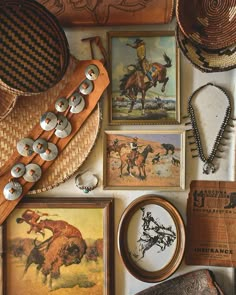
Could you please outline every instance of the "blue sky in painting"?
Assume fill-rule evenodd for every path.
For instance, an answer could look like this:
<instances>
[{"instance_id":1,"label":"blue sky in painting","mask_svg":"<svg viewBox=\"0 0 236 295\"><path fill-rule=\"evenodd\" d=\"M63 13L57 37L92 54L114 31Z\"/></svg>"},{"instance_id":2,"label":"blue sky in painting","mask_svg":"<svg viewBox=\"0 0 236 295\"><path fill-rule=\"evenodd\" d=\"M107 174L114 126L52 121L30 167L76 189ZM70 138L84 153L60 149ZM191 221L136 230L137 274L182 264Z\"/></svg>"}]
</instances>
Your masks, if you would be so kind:
<instances>
[{"instance_id":1,"label":"blue sky in painting","mask_svg":"<svg viewBox=\"0 0 236 295\"><path fill-rule=\"evenodd\" d=\"M139 134L133 133L131 133L133 134L128 136L132 138L135 137L145 140L156 142L173 144L176 147L180 148L181 146L181 135L179 134L143 134L137 133ZM121 134L119 135L127 136L127 134Z\"/></svg>"},{"instance_id":2,"label":"blue sky in painting","mask_svg":"<svg viewBox=\"0 0 236 295\"><path fill-rule=\"evenodd\" d=\"M171 58L172 62L172 67L167 69L167 75L169 78L166 89L166 95L172 97L176 97L176 63L175 48L176 48L174 36L152 37L141 37L136 36L134 37L113 37L112 40L112 87L113 91L119 91L120 79L123 77L127 70L127 66L131 64L137 64L137 59L136 50L126 45L128 43L132 45L137 38L141 38L146 44L146 57L149 62L158 62L162 64L166 64L163 57L164 52ZM162 84L158 83L156 88L160 89Z\"/></svg>"}]
</instances>

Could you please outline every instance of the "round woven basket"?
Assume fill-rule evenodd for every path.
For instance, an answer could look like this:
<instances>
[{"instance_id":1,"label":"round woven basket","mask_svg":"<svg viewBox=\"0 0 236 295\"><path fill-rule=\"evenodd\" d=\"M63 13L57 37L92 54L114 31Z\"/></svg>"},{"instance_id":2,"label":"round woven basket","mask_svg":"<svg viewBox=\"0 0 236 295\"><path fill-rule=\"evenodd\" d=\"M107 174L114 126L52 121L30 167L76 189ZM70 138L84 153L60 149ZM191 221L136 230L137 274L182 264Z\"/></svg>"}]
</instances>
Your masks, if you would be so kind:
<instances>
[{"instance_id":1,"label":"round woven basket","mask_svg":"<svg viewBox=\"0 0 236 295\"><path fill-rule=\"evenodd\" d=\"M55 100L61 91L73 75L76 66L78 62L75 58L71 57L68 69L63 78L59 83L49 90L42 94L30 97L30 96L25 97L23 96L18 99L14 109L12 111L4 120L0 122L0 148L1 152L0 163L0 167L2 167L16 149L17 142L28 134L38 121L41 116ZM88 156L94 145L99 131L100 123L100 111L98 105L93 112L85 122L76 135L72 139L39 181L35 185L31 191L30 194L49 190L63 182L76 173L79 168Z\"/></svg>"},{"instance_id":2,"label":"round woven basket","mask_svg":"<svg viewBox=\"0 0 236 295\"><path fill-rule=\"evenodd\" d=\"M178 45L181 51L186 58L197 68L201 71L209 73L226 71L234 69L236 66L236 44L232 46L227 47L227 48L215 51L211 51L198 47L185 36L177 25L176 32L176 37Z\"/></svg>"},{"instance_id":3,"label":"round woven basket","mask_svg":"<svg viewBox=\"0 0 236 295\"><path fill-rule=\"evenodd\" d=\"M17 95L29 95L38 94L52 87L63 77L69 62L69 52L68 43L64 31L60 26L56 18L38 2L30 0L2 0L0 3L0 34L1 38L0 47L0 87L10 93Z\"/></svg>"},{"instance_id":4,"label":"round woven basket","mask_svg":"<svg viewBox=\"0 0 236 295\"><path fill-rule=\"evenodd\" d=\"M213 50L220 49L230 46L236 43L236 0L177 0L176 11L177 22L185 36L200 47Z\"/></svg>"},{"instance_id":5,"label":"round woven basket","mask_svg":"<svg viewBox=\"0 0 236 295\"><path fill-rule=\"evenodd\" d=\"M16 103L17 97L17 95L10 93L9 93L4 90L0 88L0 121L4 119L12 110L14 107Z\"/></svg>"}]
</instances>

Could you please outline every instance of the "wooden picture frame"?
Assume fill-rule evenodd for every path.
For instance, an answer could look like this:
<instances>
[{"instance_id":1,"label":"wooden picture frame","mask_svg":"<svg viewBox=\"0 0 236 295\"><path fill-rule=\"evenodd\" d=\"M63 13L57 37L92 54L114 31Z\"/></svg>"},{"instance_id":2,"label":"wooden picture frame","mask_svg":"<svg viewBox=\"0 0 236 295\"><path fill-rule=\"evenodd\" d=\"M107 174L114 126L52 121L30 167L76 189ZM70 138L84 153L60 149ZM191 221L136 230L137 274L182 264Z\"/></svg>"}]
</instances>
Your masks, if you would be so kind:
<instances>
[{"instance_id":1,"label":"wooden picture frame","mask_svg":"<svg viewBox=\"0 0 236 295\"><path fill-rule=\"evenodd\" d=\"M134 130L132 131L105 131L104 136L104 157L103 180L104 189L130 189L135 190L146 189L171 190L183 190L185 186L185 130L160 130L156 131L152 130L144 130L138 131ZM132 149L134 141L137 146L137 152L135 155Z\"/></svg>"},{"instance_id":2,"label":"wooden picture frame","mask_svg":"<svg viewBox=\"0 0 236 295\"><path fill-rule=\"evenodd\" d=\"M172 275L178 268L183 258L185 246L185 229L183 221L177 209L168 201L156 195L151 194L140 197L133 201L125 210L120 221L118 231L118 245L119 253L123 262L130 273L139 280L150 283L163 281Z\"/></svg>"},{"instance_id":3,"label":"wooden picture frame","mask_svg":"<svg viewBox=\"0 0 236 295\"><path fill-rule=\"evenodd\" d=\"M132 124L180 124L180 55L176 43L174 31L161 31L157 32L145 31L143 32L108 32L108 48L110 60L110 76L111 82L108 89L109 93L109 122L111 125Z\"/></svg>"},{"instance_id":4,"label":"wooden picture frame","mask_svg":"<svg viewBox=\"0 0 236 295\"><path fill-rule=\"evenodd\" d=\"M4 291L3 295L15 295L17 289L17 294L48 294L56 290L57 294L63 295L68 294L95 294L112 295L114 291L114 209L113 198L30 198L26 197L22 200L4 223L3 235Z\"/></svg>"}]
</instances>

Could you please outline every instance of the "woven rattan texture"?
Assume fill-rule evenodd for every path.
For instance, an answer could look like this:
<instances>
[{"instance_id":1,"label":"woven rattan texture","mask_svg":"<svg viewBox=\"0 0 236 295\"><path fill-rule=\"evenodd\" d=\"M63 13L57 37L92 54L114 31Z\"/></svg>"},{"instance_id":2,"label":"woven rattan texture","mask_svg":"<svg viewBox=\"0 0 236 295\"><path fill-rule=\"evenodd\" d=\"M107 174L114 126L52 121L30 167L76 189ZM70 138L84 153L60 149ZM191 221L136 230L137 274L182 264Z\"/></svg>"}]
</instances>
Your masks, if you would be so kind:
<instances>
[{"instance_id":1,"label":"woven rattan texture","mask_svg":"<svg viewBox=\"0 0 236 295\"><path fill-rule=\"evenodd\" d=\"M236 44L232 46L227 47L227 48L215 51L215 52L206 50L197 46L187 38L182 32L177 25L176 32L176 36L178 45L185 57L197 68L201 71L209 73L214 72L218 72L227 71L236 68Z\"/></svg>"},{"instance_id":2,"label":"woven rattan texture","mask_svg":"<svg viewBox=\"0 0 236 295\"><path fill-rule=\"evenodd\" d=\"M0 123L0 168L9 159L16 148L16 144L21 138L25 137L34 126L35 124L39 122L41 116L56 99L60 91L72 76L77 62L73 57L71 60L67 71L61 82L43 94L29 97L19 97L15 107L11 113ZM100 121L100 111L98 106L92 114L91 114L82 127L58 157L36 185L30 193L37 193L48 190L60 184L73 175L78 169L87 157L93 147L98 134Z\"/></svg>"},{"instance_id":3,"label":"woven rattan texture","mask_svg":"<svg viewBox=\"0 0 236 295\"><path fill-rule=\"evenodd\" d=\"M236 0L178 0L176 8L176 17L183 33L193 42L204 48L213 50L220 49L230 46L236 43Z\"/></svg>"},{"instance_id":4,"label":"woven rattan texture","mask_svg":"<svg viewBox=\"0 0 236 295\"><path fill-rule=\"evenodd\" d=\"M68 63L69 55L68 44L64 33L54 16L50 13L41 5L34 1L25 0L15 1L8 0L4 6L5 0L0 5L0 34L1 38L0 47L0 77L2 81L2 87L9 87L22 92L21 94L31 93L32 94L44 91L56 84L64 74Z\"/></svg>"},{"instance_id":5,"label":"woven rattan texture","mask_svg":"<svg viewBox=\"0 0 236 295\"><path fill-rule=\"evenodd\" d=\"M12 110L15 105L17 98L17 96L15 94L9 93L0 88L0 121L4 119Z\"/></svg>"}]
</instances>

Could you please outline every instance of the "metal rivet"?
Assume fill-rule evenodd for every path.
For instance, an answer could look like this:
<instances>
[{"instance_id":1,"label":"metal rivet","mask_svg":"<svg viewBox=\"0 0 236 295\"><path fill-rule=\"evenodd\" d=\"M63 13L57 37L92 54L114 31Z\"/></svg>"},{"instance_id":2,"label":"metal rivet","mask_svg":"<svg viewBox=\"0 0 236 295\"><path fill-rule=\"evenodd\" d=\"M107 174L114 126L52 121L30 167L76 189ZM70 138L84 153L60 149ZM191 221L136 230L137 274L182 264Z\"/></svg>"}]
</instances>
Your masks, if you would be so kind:
<instances>
[{"instance_id":1,"label":"metal rivet","mask_svg":"<svg viewBox=\"0 0 236 295\"><path fill-rule=\"evenodd\" d=\"M73 107L71 107L70 112L73 113L80 113L85 107L85 101L83 97L81 101L77 106Z\"/></svg>"},{"instance_id":2,"label":"metal rivet","mask_svg":"<svg viewBox=\"0 0 236 295\"><path fill-rule=\"evenodd\" d=\"M3 192L5 199L12 201L18 199L21 195L23 190L22 186L19 182L15 181L11 181L5 186Z\"/></svg>"},{"instance_id":3,"label":"metal rivet","mask_svg":"<svg viewBox=\"0 0 236 295\"><path fill-rule=\"evenodd\" d=\"M31 138L24 138L20 140L17 144L17 150L20 155L25 156L31 156L33 153L34 152L32 147L34 142Z\"/></svg>"},{"instance_id":4,"label":"metal rivet","mask_svg":"<svg viewBox=\"0 0 236 295\"><path fill-rule=\"evenodd\" d=\"M64 116L60 114L58 116L56 128L58 130L64 130L68 124L68 119Z\"/></svg>"},{"instance_id":5,"label":"metal rivet","mask_svg":"<svg viewBox=\"0 0 236 295\"><path fill-rule=\"evenodd\" d=\"M33 144L33 148L34 152L39 153L37 154L44 153L48 146L48 142L44 139L40 138L36 140Z\"/></svg>"},{"instance_id":6,"label":"metal rivet","mask_svg":"<svg viewBox=\"0 0 236 295\"><path fill-rule=\"evenodd\" d=\"M82 94L87 95L91 93L93 89L93 82L91 80L87 79L86 79L80 84L79 89Z\"/></svg>"},{"instance_id":7,"label":"metal rivet","mask_svg":"<svg viewBox=\"0 0 236 295\"><path fill-rule=\"evenodd\" d=\"M62 112L66 111L66 110L68 107L69 103L67 99L62 97L63 98L60 98L56 101L55 106L55 107L58 112Z\"/></svg>"},{"instance_id":8,"label":"metal rivet","mask_svg":"<svg viewBox=\"0 0 236 295\"><path fill-rule=\"evenodd\" d=\"M86 78L90 80L96 80L98 78L99 74L99 70L97 66L95 65L90 65L86 68L85 72Z\"/></svg>"},{"instance_id":9,"label":"metal rivet","mask_svg":"<svg viewBox=\"0 0 236 295\"><path fill-rule=\"evenodd\" d=\"M69 121L67 127L63 130L62 131L58 130L55 131L55 135L60 138L64 138L70 135L72 130L72 127L70 122Z\"/></svg>"},{"instance_id":10,"label":"metal rivet","mask_svg":"<svg viewBox=\"0 0 236 295\"><path fill-rule=\"evenodd\" d=\"M53 160L57 157L58 153L58 149L56 145L52 143L49 142L48 145L48 147L46 151L44 152L46 153L40 154L40 155L43 160L47 161L51 161Z\"/></svg>"},{"instance_id":11,"label":"metal rivet","mask_svg":"<svg viewBox=\"0 0 236 295\"><path fill-rule=\"evenodd\" d=\"M57 116L52 112L47 112L43 114L40 120L40 125L43 130L48 131L49 131L55 128L57 124Z\"/></svg>"},{"instance_id":12,"label":"metal rivet","mask_svg":"<svg viewBox=\"0 0 236 295\"><path fill-rule=\"evenodd\" d=\"M25 170L25 165L21 163L18 163L14 165L11 170L11 174L14 178L18 178L24 175L26 168Z\"/></svg>"},{"instance_id":13,"label":"metal rivet","mask_svg":"<svg viewBox=\"0 0 236 295\"><path fill-rule=\"evenodd\" d=\"M41 177L42 173L41 167L39 165L32 163L27 165L26 166L26 172L23 176L24 179L28 182L34 182L38 181Z\"/></svg>"},{"instance_id":14,"label":"metal rivet","mask_svg":"<svg viewBox=\"0 0 236 295\"><path fill-rule=\"evenodd\" d=\"M73 93L69 99L69 105L73 107L79 104L83 98L81 94L77 92L76 92L74 93Z\"/></svg>"}]
</instances>

